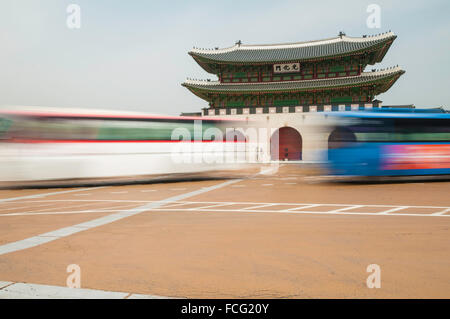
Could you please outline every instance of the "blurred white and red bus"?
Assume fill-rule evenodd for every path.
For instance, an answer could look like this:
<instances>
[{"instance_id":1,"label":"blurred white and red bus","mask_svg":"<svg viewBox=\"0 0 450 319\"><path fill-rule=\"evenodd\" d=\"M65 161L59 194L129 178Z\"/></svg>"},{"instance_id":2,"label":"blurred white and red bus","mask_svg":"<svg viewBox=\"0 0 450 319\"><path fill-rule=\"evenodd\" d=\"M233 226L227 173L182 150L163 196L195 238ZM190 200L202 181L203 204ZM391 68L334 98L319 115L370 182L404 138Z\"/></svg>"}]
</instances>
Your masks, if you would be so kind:
<instances>
[{"instance_id":1,"label":"blurred white and red bus","mask_svg":"<svg viewBox=\"0 0 450 319\"><path fill-rule=\"evenodd\" d=\"M191 117L163 116L139 113L93 110L17 108L13 109L0 109L0 182L52 181L96 179L105 180L118 177L176 175L240 168L247 155L246 140L239 131L235 131L233 127L245 125L245 121Z\"/></svg>"}]
</instances>

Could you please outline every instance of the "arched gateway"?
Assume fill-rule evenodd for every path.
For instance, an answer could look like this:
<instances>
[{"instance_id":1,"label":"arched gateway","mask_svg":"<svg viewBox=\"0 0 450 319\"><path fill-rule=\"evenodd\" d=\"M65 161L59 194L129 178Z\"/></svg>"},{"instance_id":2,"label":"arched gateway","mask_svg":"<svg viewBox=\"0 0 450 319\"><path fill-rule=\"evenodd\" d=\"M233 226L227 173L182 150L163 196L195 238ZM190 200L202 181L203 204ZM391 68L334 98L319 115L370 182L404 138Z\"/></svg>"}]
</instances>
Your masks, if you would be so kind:
<instances>
[{"instance_id":1,"label":"arched gateway","mask_svg":"<svg viewBox=\"0 0 450 319\"><path fill-rule=\"evenodd\" d=\"M318 40L281 44L248 45L238 42L233 46L225 48L203 49L195 48L188 53L205 71L216 76L218 80L199 80L189 79L181 84L197 96L209 103L201 112L201 116L262 121L269 127L278 127L285 124L302 129L302 137L295 129L288 127L279 130L280 143L270 155L272 159L289 160L299 160L305 158L309 160L320 160L318 148L326 145L326 139L322 141L308 133L306 126L319 124L315 120L317 113L355 111L380 108L382 103L374 98L387 91L405 71L398 67L364 72L367 66L381 62L397 36L391 32L370 36L350 37L341 32L336 37ZM337 146L340 142L341 137L333 135L330 141L330 148ZM260 158L264 158L268 155L265 146ZM269 143L268 136L263 140L264 144ZM302 141L308 146L302 151Z\"/></svg>"},{"instance_id":2,"label":"arched gateway","mask_svg":"<svg viewBox=\"0 0 450 319\"><path fill-rule=\"evenodd\" d=\"M343 128L339 128L331 132L328 139L328 149L332 149L339 148L346 145L347 143L356 141L356 137L354 133L348 129Z\"/></svg>"},{"instance_id":3,"label":"arched gateway","mask_svg":"<svg viewBox=\"0 0 450 319\"><path fill-rule=\"evenodd\" d=\"M270 143L271 147L271 159L284 161L285 160L302 160L302 138L300 133L295 129L291 127L282 127L273 133Z\"/></svg>"}]
</instances>

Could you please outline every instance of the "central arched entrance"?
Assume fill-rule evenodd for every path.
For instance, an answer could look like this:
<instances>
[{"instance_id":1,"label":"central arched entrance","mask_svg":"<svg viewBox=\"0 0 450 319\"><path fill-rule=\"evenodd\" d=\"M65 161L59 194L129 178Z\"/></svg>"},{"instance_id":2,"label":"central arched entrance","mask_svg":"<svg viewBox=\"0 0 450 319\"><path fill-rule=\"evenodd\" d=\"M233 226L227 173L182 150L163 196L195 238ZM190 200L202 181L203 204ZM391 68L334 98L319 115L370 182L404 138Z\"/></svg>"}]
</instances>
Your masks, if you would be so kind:
<instances>
[{"instance_id":1,"label":"central arched entrance","mask_svg":"<svg viewBox=\"0 0 450 319\"><path fill-rule=\"evenodd\" d=\"M356 137L354 133L350 130L346 128L338 128L334 130L333 130L329 136L328 141L328 149L334 149L342 147L349 143L354 142L356 142Z\"/></svg>"},{"instance_id":2,"label":"central arched entrance","mask_svg":"<svg viewBox=\"0 0 450 319\"><path fill-rule=\"evenodd\" d=\"M274 132L271 138L271 156L272 160L278 160L282 161L287 160L302 160L302 138L299 132L295 129L291 127L283 127Z\"/></svg>"},{"instance_id":3,"label":"central arched entrance","mask_svg":"<svg viewBox=\"0 0 450 319\"><path fill-rule=\"evenodd\" d=\"M333 130L329 136L328 141L328 157L329 161L331 158L330 154L332 149L338 149L344 147L350 143L356 142L356 137L354 133L350 130L346 128L335 128L337 129Z\"/></svg>"}]
</instances>

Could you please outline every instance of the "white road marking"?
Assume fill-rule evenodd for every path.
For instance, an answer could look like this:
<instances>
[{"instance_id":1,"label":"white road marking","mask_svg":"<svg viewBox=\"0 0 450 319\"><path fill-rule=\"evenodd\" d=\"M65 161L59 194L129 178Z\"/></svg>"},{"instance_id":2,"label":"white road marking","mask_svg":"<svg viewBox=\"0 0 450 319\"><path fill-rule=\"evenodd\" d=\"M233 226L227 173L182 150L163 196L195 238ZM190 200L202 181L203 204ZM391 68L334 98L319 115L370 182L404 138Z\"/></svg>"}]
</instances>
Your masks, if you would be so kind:
<instances>
[{"instance_id":1,"label":"white road marking","mask_svg":"<svg viewBox=\"0 0 450 319\"><path fill-rule=\"evenodd\" d=\"M27 199L31 199L44 197L52 195L56 195L69 193L85 191L89 190L98 189L106 187L107 186L102 186L98 187L95 187L78 189L63 191L54 192L37 194L24 196L10 198L0 199L0 203L13 201Z\"/></svg>"},{"instance_id":2,"label":"white road marking","mask_svg":"<svg viewBox=\"0 0 450 319\"><path fill-rule=\"evenodd\" d=\"M0 299L70 299L171 299L168 297L154 295L136 294L124 292L116 292L100 290L79 288L72 288L57 286L24 283L0 282L0 283L9 283L5 286L0 286Z\"/></svg>"},{"instance_id":3,"label":"white road marking","mask_svg":"<svg viewBox=\"0 0 450 319\"><path fill-rule=\"evenodd\" d=\"M261 205L265 204L282 205L303 206L307 206L311 205L316 206L341 206L346 207L351 206L355 206L356 204L329 203L298 203L286 202L278 203L256 202L228 202L206 201L196 202L190 201L177 201L177 204L218 204L225 203L246 204ZM155 201L145 200L124 200L102 199L71 199L70 202L113 202L146 203L150 203L161 202L157 200ZM419 208L438 209L440 208L445 209L450 208L450 207L446 206L412 206L390 205L368 204L362 204L359 206L370 207L390 208L399 207ZM51 200L45 200L27 201L27 203L56 202L67 202L67 199L53 199ZM201 188L204 189L205 187Z\"/></svg>"},{"instance_id":4,"label":"white road marking","mask_svg":"<svg viewBox=\"0 0 450 319\"><path fill-rule=\"evenodd\" d=\"M47 203L40 205L35 205L29 206L31 205L15 207L4 208L0 208L1 212L10 210L27 209L41 207L50 206L54 204L55 203L48 203L47 201Z\"/></svg>"},{"instance_id":5,"label":"white road marking","mask_svg":"<svg viewBox=\"0 0 450 319\"><path fill-rule=\"evenodd\" d=\"M278 164L279 163L273 163L275 164L270 164L270 166L266 168L262 167L260 169L259 173L253 175L253 177L259 175L269 175L273 174L277 172L279 167L283 166Z\"/></svg>"},{"instance_id":6,"label":"white road marking","mask_svg":"<svg viewBox=\"0 0 450 319\"><path fill-rule=\"evenodd\" d=\"M283 210L259 210L237 209L207 209L203 210L181 209L152 209L155 211L186 211L190 212L194 211L203 212L227 212L252 213L276 213L288 215L291 214L317 214L340 215L360 215L383 216L416 216L427 217L431 216L438 217L450 217L450 215L443 215L421 214L400 213L396 214L385 214L360 212L349 212L345 211L336 213L332 211L307 211L293 210L289 211Z\"/></svg>"},{"instance_id":7,"label":"white road marking","mask_svg":"<svg viewBox=\"0 0 450 319\"><path fill-rule=\"evenodd\" d=\"M167 202L165 200L163 204L168 203L168 205L163 205L153 209L155 211L186 211L223 212L260 213L289 213L324 214L349 215L406 216L433 216L450 217L446 212L450 211L450 207L430 206L405 206L377 205L373 204L367 205L337 204L318 204L296 203L266 203L244 202L203 202L179 201ZM55 211L0 214L0 216L41 215L76 214L93 213L112 213L120 211L131 206L135 206L142 203L148 204L161 203L161 201L142 201L98 200L76 200L84 203L89 202L96 203L109 202L114 203L125 202L129 205L114 206L96 209L92 209L75 211ZM394 213L396 211L406 209L404 208L423 208L440 210L435 213L429 214ZM308 211L308 208L319 207L317 206L330 207L341 206L344 208L319 211ZM364 207L374 207L389 208L381 212L364 212ZM276 210L272 209L263 210L258 208L268 207L277 205L284 206L293 206L292 208ZM204 205L192 208L179 208L189 204ZM234 205L254 205L249 207L236 209L232 207ZM362 208L357 212L348 212L350 209ZM231 206L226 209L222 206ZM63 200L54 200L58 202Z\"/></svg>"},{"instance_id":8,"label":"white road marking","mask_svg":"<svg viewBox=\"0 0 450 319\"><path fill-rule=\"evenodd\" d=\"M48 232L22 240L6 244L0 246L0 255L1 255L37 246L86 230L96 227L108 224L121 219L139 214L143 212L158 208L167 203L173 202L214 190L242 181L242 179L235 179L211 186L186 193L177 195L166 199L150 203L130 209L121 211L86 222Z\"/></svg>"},{"instance_id":9,"label":"white road marking","mask_svg":"<svg viewBox=\"0 0 450 319\"><path fill-rule=\"evenodd\" d=\"M173 188L169 190L175 191L186 190L186 188Z\"/></svg>"},{"instance_id":10,"label":"white road marking","mask_svg":"<svg viewBox=\"0 0 450 319\"><path fill-rule=\"evenodd\" d=\"M444 215L445 213L450 211L450 208L446 208L448 209L445 209L441 211L434 213L430 214L436 216Z\"/></svg>"},{"instance_id":11,"label":"white road marking","mask_svg":"<svg viewBox=\"0 0 450 319\"><path fill-rule=\"evenodd\" d=\"M191 208L187 210L203 210L211 208L219 207L224 206L234 205L234 203L223 203L219 204L215 204L206 206Z\"/></svg>"},{"instance_id":12,"label":"white road marking","mask_svg":"<svg viewBox=\"0 0 450 319\"><path fill-rule=\"evenodd\" d=\"M252 209L265 207L277 205L276 203L271 203L269 204L265 204L253 206L245 208L242 209L244 210L252 210Z\"/></svg>"},{"instance_id":13,"label":"white road marking","mask_svg":"<svg viewBox=\"0 0 450 319\"><path fill-rule=\"evenodd\" d=\"M162 206L165 208L169 208L186 205L186 202L177 202L173 203L166 205Z\"/></svg>"},{"instance_id":14,"label":"white road marking","mask_svg":"<svg viewBox=\"0 0 450 319\"><path fill-rule=\"evenodd\" d=\"M150 189L152 190L141 190L141 192L154 192L158 190L156 190Z\"/></svg>"},{"instance_id":15,"label":"white road marking","mask_svg":"<svg viewBox=\"0 0 450 319\"><path fill-rule=\"evenodd\" d=\"M273 184L262 184L262 186L273 186Z\"/></svg>"},{"instance_id":16,"label":"white road marking","mask_svg":"<svg viewBox=\"0 0 450 319\"><path fill-rule=\"evenodd\" d=\"M48 211L40 212L42 211L30 212L8 213L4 214L0 214L0 218L2 216L10 217L11 216L21 216L44 215L55 215L74 214L97 213L105 213L116 212L122 210L126 208L136 207L136 204L130 204L125 206L123 206L125 205L108 207L101 209L80 210L74 211ZM80 205L83 206L87 206L91 204L83 204L85 205ZM75 207L70 207L73 208Z\"/></svg>"},{"instance_id":17,"label":"white road marking","mask_svg":"<svg viewBox=\"0 0 450 319\"><path fill-rule=\"evenodd\" d=\"M113 192L109 192L112 194L121 194L128 193L128 191L117 191Z\"/></svg>"},{"instance_id":18,"label":"white road marking","mask_svg":"<svg viewBox=\"0 0 450 319\"><path fill-rule=\"evenodd\" d=\"M165 207L154 209L156 211L182 211L217 212L229 212L252 213L257 213L312 214L324 214L347 215L395 216L421 216L450 217L450 215L445 215L446 212L450 211L450 207L424 206L403 206L381 205L363 205L341 204L317 204L295 203L264 203L244 208L233 208L233 205L257 204L250 202L179 202L180 206L188 204L210 204L210 205L191 208L183 208L171 207L169 208ZM445 208L444 210L431 214L421 213L423 214L403 213L395 213L395 212L406 208L433 208L437 209L441 208ZM318 206L328 207L343 206L343 208L320 211L308 211L307 208L320 207ZM364 212L364 207L379 207L388 208L390 209L380 212ZM293 206L292 208L284 209L271 209L263 210L258 208L268 207L277 205L282 206ZM359 209L358 212L348 212L353 209ZM224 206L232 206L230 207L222 208ZM363 211L359 211L360 207Z\"/></svg>"},{"instance_id":19,"label":"white road marking","mask_svg":"<svg viewBox=\"0 0 450 319\"><path fill-rule=\"evenodd\" d=\"M291 182L287 183L284 184L288 185L294 185L298 184L294 182Z\"/></svg>"},{"instance_id":20,"label":"white road marking","mask_svg":"<svg viewBox=\"0 0 450 319\"><path fill-rule=\"evenodd\" d=\"M363 205L353 205L349 207L346 207L330 211L328 212L331 213L335 213L344 211L353 209L363 207Z\"/></svg>"},{"instance_id":21,"label":"white road marking","mask_svg":"<svg viewBox=\"0 0 450 319\"><path fill-rule=\"evenodd\" d=\"M62 209L58 207L54 207L52 208L46 207L46 208L35 210L30 211L26 212L20 212L25 215L32 213L45 212L50 212L53 210L58 209ZM93 205L90 203L85 203L81 204L71 205L67 207L64 208L68 209L71 209L86 206ZM10 213L13 214L19 214L17 213ZM8 214L3 214L6 215L10 215Z\"/></svg>"},{"instance_id":22,"label":"white road marking","mask_svg":"<svg viewBox=\"0 0 450 319\"><path fill-rule=\"evenodd\" d=\"M116 212L120 210L121 209L106 209L104 210L91 210L71 211L65 211L47 212L17 213L4 214L0 214L0 217L23 216L46 215L57 215L74 214L78 214L99 213L107 213Z\"/></svg>"},{"instance_id":23,"label":"white road marking","mask_svg":"<svg viewBox=\"0 0 450 319\"><path fill-rule=\"evenodd\" d=\"M283 210L281 211L284 212L289 212L299 209L305 209L314 207L321 206L321 204L308 204L310 205L302 206L298 207L298 206L291 208Z\"/></svg>"},{"instance_id":24,"label":"white road marking","mask_svg":"<svg viewBox=\"0 0 450 319\"><path fill-rule=\"evenodd\" d=\"M409 206L402 206L394 208L384 211L376 213L380 215L385 215L390 213L393 212L405 209L411 207Z\"/></svg>"},{"instance_id":25,"label":"white road marking","mask_svg":"<svg viewBox=\"0 0 450 319\"><path fill-rule=\"evenodd\" d=\"M60 201L67 202L67 201L74 202L118 202L147 203L154 202L156 201L142 200L125 200L119 199L121 200L113 199L72 199L68 200L68 199L61 200L57 199L52 199L54 200L44 200L30 201L26 201L26 203L45 202L62 202Z\"/></svg>"}]
</instances>

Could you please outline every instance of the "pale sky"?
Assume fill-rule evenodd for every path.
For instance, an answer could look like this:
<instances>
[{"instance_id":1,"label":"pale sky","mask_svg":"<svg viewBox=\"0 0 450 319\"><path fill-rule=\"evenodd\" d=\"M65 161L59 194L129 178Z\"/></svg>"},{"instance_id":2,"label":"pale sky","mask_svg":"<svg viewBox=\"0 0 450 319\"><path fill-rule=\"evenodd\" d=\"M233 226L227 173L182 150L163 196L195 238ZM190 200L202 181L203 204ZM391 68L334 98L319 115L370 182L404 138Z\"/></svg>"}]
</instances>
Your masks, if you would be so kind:
<instances>
[{"instance_id":1,"label":"pale sky","mask_svg":"<svg viewBox=\"0 0 450 319\"><path fill-rule=\"evenodd\" d=\"M208 48L232 46L239 39L245 44L263 44L305 41L334 37L342 30L349 36L360 36L364 34L376 34L392 30L398 37L381 63L367 68L383 68L398 65L407 71L388 92L376 97L386 104L414 104L418 107L450 106L449 78L450 74L450 0L408 1L334 1L288 1L278 0L214 1L74 0L0 0L0 105L36 105L40 106L90 108L141 111L152 113L177 115L181 112L199 111L208 104L180 85L187 78L216 78L203 70L187 53L193 47ZM71 2L81 7L81 29L69 29L66 24L68 14L65 9ZM367 6L372 3L381 6L381 27L372 29L366 26Z\"/></svg>"}]
</instances>

